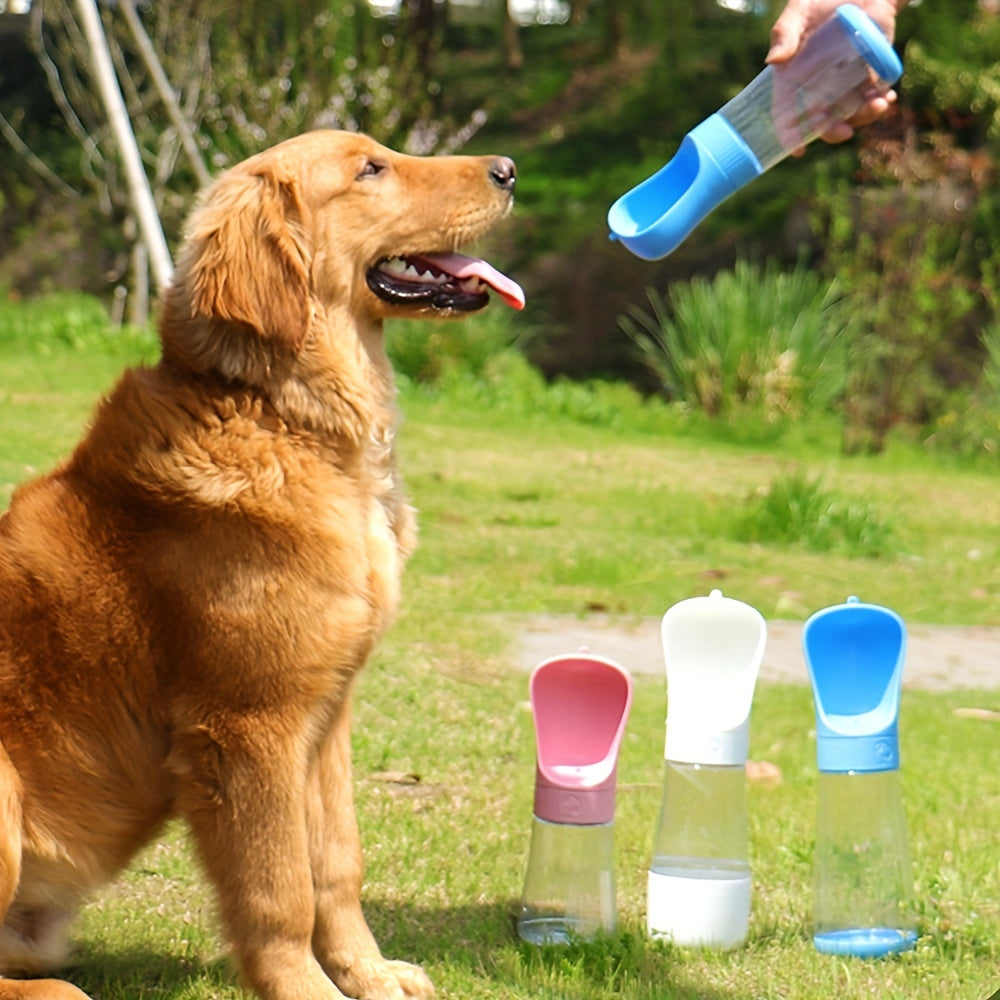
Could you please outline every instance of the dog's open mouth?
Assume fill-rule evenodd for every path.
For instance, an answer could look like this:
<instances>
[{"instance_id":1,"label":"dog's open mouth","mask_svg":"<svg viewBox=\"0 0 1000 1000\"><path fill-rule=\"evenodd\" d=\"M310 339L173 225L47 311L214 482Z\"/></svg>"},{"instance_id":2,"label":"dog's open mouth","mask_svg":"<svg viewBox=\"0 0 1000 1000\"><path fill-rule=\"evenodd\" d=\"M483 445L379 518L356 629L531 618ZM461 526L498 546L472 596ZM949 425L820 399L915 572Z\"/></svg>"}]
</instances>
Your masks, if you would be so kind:
<instances>
[{"instance_id":1,"label":"dog's open mouth","mask_svg":"<svg viewBox=\"0 0 1000 1000\"><path fill-rule=\"evenodd\" d=\"M417 255L397 256L381 260L367 272L367 283L375 294L390 304L420 306L461 311L473 311L483 308L488 302L490 288L514 309L523 309L525 302L524 294L519 285L483 260L456 253L428 253Z\"/></svg>"}]
</instances>

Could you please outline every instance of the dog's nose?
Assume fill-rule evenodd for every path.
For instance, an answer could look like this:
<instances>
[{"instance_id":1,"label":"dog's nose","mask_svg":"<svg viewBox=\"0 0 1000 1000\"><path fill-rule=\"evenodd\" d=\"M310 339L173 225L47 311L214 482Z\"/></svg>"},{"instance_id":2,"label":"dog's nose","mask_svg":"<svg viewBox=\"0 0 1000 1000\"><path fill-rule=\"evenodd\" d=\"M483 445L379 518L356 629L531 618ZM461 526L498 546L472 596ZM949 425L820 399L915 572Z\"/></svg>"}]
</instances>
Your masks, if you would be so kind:
<instances>
[{"instance_id":1,"label":"dog's nose","mask_svg":"<svg viewBox=\"0 0 1000 1000\"><path fill-rule=\"evenodd\" d=\"M507 191L513 191L516 180L516 167L514 161L508 157L497 157L491 162L489 173L492 180L500 189Z\"/></svg>"}]
</instances>

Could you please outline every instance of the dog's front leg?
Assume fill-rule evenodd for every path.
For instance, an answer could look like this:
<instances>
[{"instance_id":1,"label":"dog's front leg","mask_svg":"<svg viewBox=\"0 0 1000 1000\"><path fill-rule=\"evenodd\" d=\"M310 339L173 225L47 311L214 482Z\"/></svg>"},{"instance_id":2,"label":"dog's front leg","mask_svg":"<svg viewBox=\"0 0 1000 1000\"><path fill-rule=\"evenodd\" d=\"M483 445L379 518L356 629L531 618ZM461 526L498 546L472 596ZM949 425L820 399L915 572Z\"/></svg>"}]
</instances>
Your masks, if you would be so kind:
<instances>
[{"instance_id":1,"label":"dog's front leg","mask_svg":"<svg viewBox=\"0 0 1000 1000\"><path fill-rule=\"evenodd\" d=\"M306 828L305 785L306 766L300 741L281 735L283 720L270 720L266 728L258 718L253 726L241 727L239 721L195 728L175 743L170 762L179 779L179 807L192 827L203 863L218 891L222 921L247 980L263 1000L340 1000L343 996L319 966L311 947L315 907Z\"/></svg>"},{"instance_id":2,"label":"dog's front leg","mask_svg":"<svg viewBox=\"0 0 1000 1000\"><path fill-rule=\"evenodd\" d=\"M351 713L349 692L336 716L310 772L307 802L316 910L313 948L324 969L346 995L364 1000L397 1000L432 997L434 987L419 966L383 959L362 912L360 897L363 875L362 852L354 808L351 765L350 736Z\"/></svg>"}]
</instances>

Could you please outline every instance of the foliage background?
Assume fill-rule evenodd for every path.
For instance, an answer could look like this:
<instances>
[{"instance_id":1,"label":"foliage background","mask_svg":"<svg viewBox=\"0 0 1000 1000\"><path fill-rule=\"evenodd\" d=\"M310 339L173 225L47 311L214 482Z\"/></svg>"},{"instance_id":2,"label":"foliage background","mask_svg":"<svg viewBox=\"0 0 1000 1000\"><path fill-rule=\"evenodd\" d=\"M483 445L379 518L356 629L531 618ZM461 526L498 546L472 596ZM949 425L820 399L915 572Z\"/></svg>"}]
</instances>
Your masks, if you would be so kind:
<instances>
[{"instance_id":1,"label":"foliage background","mask_svg":"<svg viewBox=\"0 0 1000 1000\"><path fill-rule=\"evenodd\" d=\"M502 334L547 377L621 379L722 420L742 420L748 404L839 415L844 451L882 453L893 434L976 455L996 456L1000 438L996 385L1000 378L1000 196L996 182L1000 132L1000 16L995 0L910 4L900 14L896 42L905 65L898 110L841 147L815 144L803 158L780 164L716 210L676 252L660 262L641 262L607 239L605 215L611 202L670 158L685 132L731 97L761 68L779 2L720 0L405 0L313 0L285 3L178 0L136 9L163 64L203 162L213 173L266 146L311 127L362 128L390 145L420 153L497 151L519 161L518 207L512 223L482 248L527 288L529 304L514 335ZM0 288L20 297L64 287L101 295L116 317L142 318L145 270L114 150L70 0L37 0L28 16L0 15ZM123 14L133 0L100 7L126 99L169 240L175 247L202 168L186 152ZM802 281L806 271L816 280L816 301L829 304L818 341L795 300L774 295L781 280ZM421 378L437 378L444 362L430 349ZM753 389L782 382L794 401ZM722 373L721 344L741 371ZM765 331L759 322L764 304L775 310ZM694 374L681 392L676 378L682 369ZM821 344L837 344L817 367ZM735 345L758 337L752 351Z\"/></svg>"}]
</instances>

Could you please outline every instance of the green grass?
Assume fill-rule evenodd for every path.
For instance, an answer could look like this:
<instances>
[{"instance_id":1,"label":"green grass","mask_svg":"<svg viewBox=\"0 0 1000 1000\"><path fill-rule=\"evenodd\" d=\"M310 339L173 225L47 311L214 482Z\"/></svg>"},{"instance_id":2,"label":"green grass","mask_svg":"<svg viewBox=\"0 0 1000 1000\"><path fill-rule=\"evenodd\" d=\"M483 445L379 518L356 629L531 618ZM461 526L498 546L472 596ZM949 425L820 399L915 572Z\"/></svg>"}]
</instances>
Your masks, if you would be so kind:
<instances>
[{"instance_id":1,"label":"green grass","mask_svg":"<svg viewBox=\"0 0 1000 1000\"><path fill-rule=\"evenodd\" d=\"M932 459L902 444L880 458L838 458L835 429L791 427L765 445L720 435L666 407L641 406L622 389L542 388L521 373L513 380L485 372L486 387L453 381L449 393L404 388L401 462L422 521L421 546L406 574L404 611L361 680L354 737L359 816L366 853L365 910L387 955L423 962L444 998L470 1000L563 997L573 1000L745 1000L749 998L927 998L984 1000L1000 986L1000 853L995 836L1000 804L1000 743L996 723L954 715L959 707L1000 708L1000 691L936 694L906 691L901 714L903 779L921 935L916 951L882 962L842 960L817 955L808 936L816 787L812 708L806 688L760 684L754 706L750 755L781 767L781 785L748 789L754 900L749 942L734 952L719 954L652 944L643 934L645 871L659 805L665 704L662 680L640 677L621 757L616 835L620 933L607 941L565 949L531 949L515 940L511 917L523 878L530 827L534 748L525 676L514 671L510 614L548 612L583 616L596 608L624 618L660 614L673 602L718 586L772 617L800 618L851 593L892 607L913 623L1000 624L1000 496L995 470ZM212 900L179 827L173 827L80 915L72 980L101 1000L241 998L214 924ZM28 307L0 306L0 506L19 480L60 460L80 434L91 405L127 359L155 355L146 335L109 333L87 320L74 338L58 333L64 303L48 304L16 333ZM864 511L863 522L891 526L891 543L879 557L860 557L834 543L817 552L806 533L740 542L735 526L761 495L786 482ZM394 783L391 772L415 772L419 783Z\"/></svg>"},{"instance_id":2,"label":"green grass","mask_svg":"<svg viewBox=\"0 0 1000 1000\"><path fill-rule=\"evenodd\" d=\"M871 997L985 1000L997 986L1000 882L993 819L1000 804L1000 755L989 723L955 717L952 709L987 697L906 692L903 714L903 775L921 935L916 951L881 963L834 959L816 954L808 934L816 786L809 697L806 689L761 685L754 705L751 754L778 763L785 778L778 788L750 787L748 799L755 897L747 947L721 955L647 943L643 933L645 871L658 809L662 760L663 690L657 681L640 679L622 753L615 835L621 934L609 941L567 950L535 950L516 942L511 917L523 877L531 815L533 744L523 676L512 675L496 653L425 646L396 637L376 659L362 684L355 738L359 810L367 860L366 912L387 954L424 962L444 998L622 997L653 1000L700 998ZM176 830L166 843L149 850L124 878L85 911L77 933L82 946L74 980L104 997L238 997L213 930L207 893ZM388 771L416 772L419 784L393 784L381 777Z\"/></svg>"},{"instance_id":3,"label":"green grass","mask_svg":"<svg viewBox=\"0 0 1000 1000\"><path fill-rule=\"evenodd\" d=\"M768 486L750 497L736 523L735 538L742 541L803 546L813 552L828 553L840 550L850 557L878 558L894 553L892 545L892 526L881 519L872 505L861 499L845 500L829 490L818 480L794 473L778 477Z\"/></svg>"},{"instance_id":4,"label":"green grass","mask_svg":"<svg viewBox=\"0 0 1000 1000\"><path fill-rule=\"evenodd\" d=\"M127 328L117 331L109 331L103 307L93 298L67 294L25 303L0 302L0 509L5 508L15 483L48 468L67 455L85 427L100 392L109 389L118 372L127 364L155 358L159 350L150 331Z\"/></svg>"},{"instance_id":5,"label":"green grass","mask_svg":"<svg viewBox=\"0 0 1000 1000\"><path fill-rule=\"evenodd\" d=\"M445 606L453 612L523 611L579 614L598 608L622 615L659 615L672 602L716 586L756 606L767 616L798 618L853 594L894 607L909 621L944 624L1000 624L1000 499L996 473L937 461L905 448L879 458L838 456L835 438L825 446L760 447L714 441L702 435L687 436L670 420L636 431L620 424L609 428L488 408L459 410L448 400L429 401L413 394L403 400L406 417L400 448L411 494L421 512L422 542L412 566L409 606ZM853 558L849 543L816 552L805 536L748 542L736 540L747 513L773 485L820 482L818 500L843 512L841 539L869 530L878 535L891 529L891 545L881 558Z\"/></svg>"}]
</instances>

